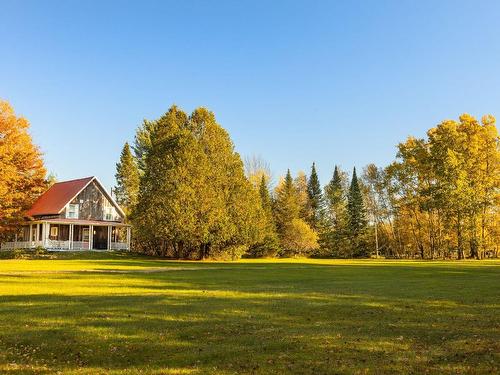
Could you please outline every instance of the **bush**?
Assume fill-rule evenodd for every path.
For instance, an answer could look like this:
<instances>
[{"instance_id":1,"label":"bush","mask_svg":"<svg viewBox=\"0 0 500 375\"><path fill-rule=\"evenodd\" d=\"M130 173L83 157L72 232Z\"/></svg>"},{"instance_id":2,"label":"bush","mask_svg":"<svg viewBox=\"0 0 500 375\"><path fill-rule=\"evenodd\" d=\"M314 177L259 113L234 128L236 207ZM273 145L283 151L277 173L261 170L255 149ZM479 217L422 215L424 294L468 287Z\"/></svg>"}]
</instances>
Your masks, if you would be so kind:
<instances>
[{"instance_id":1,"label":"bush","mask_svg":"<svg viewBox=\"0 0 500 375\"><path fill-rule=\"evenodd\" d=\"M242 245L232 245L219 249L212 249L210 254L210 258L216 260L237 260L241 258L248 250L248 246Z\"/></svg>"}]
</instances>

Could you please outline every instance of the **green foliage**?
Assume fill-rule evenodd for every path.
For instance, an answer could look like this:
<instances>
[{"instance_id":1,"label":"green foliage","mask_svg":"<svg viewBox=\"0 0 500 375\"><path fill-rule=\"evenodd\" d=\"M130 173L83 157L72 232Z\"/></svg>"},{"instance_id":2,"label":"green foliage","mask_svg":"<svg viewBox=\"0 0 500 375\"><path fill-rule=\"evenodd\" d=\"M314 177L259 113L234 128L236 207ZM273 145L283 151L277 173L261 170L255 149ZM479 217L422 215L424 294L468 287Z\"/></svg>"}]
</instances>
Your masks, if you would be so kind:
<instances>
[{"instance_id":1,"label":"green foliage","mask_svg":"<svg viewBox=\"0 0 500 375\"><path fill-rule=\"evenodd\" d=\"M260 202L263 210L265 225L265 230L263 240L253 245L249 250L249 255L253 257L274 257L280 252L280 245L273 217L272 208L272 203L268 188L265 175L262 175L259 187Z\"/></svg>"},{"instance_id":2,"label":"green foliage","mask_svg":"<svg viewBox=\"0 0 500 375\"><path fill-rule=\"evenodd\" d=\"M323 196L322 191L319 180L316 170L315 163L312 164L311 173L307 184L308 200L310 210L310 214L308 222L310 224L311 228L317 231L321 230L323 226L325 218L325 208Z\"/></svg>"},{"instance_id":3,"label":"green foliage","mask_svg":"<svg viewBox=\"0 0 500 375\"><path fill-rule=\"evenodd\" d=\"M293 179L289 169L284 179L280 181L275 191L275 197L273 213L277 229L280 234L283 234L286 226L289 223L294 219L299 217L301 211L301 207L299 193L294 185Z\"/></svg>"},{"instance_id":4,"label":"green foliage","mask_svg":"<svg viewBox=\"0 0 500 375\"><path fill-rule=\"evenodd\" d=\"M279 254L287 256L309 255L314 250L318 248L317 241L317 234L304 220L309 217L308 212L309 207L307 189L307 180L304 174L300 173L294 182L289 169L285 178L281 180L275 191L274 214L278 236L282 250Z\"/></svg>"},{"instance_id":5,"label":"green foliage","mask_svg":"<svg viewBox=\"0 0 500 375\"><path fill-rule=\"evenodd\" d=\"M319 247L318 242L318 235L306 222L299 218L295 218L285 226L282 238L282 244L283 250L282 255L287 256L306 256L311 255L311 253Z\"/></svg>"},{"instance_id":6,"label":"green foliage","mask_svg":"<svg viewBox=\"0 0 500 375\"><path fill-rule=\"evenodd\" d=\"M130 213L136 204L137 203L139 187L139 172L136 161L131 152L128 142L126 142L121 153L120 160L116 165L116 172L115 176L117 184L114 190L115 192L117 203L124 209L126 213Z\"/></svg>"},{"instance_id":7,"label":"green foliage","mask_svg":"<svg viewBox=\"0 0 500 375\"><path fill-rule=\"evenodd\" d=\"M163 116L154 122L149 138L151 145L146 153L144 173L141 179L139 193L139 201L134 216L136 231L141 243L148 248L144 250L179 257L201 258L214 257L221 258L224 252L240 256L241 249L262 241L266 233L266 223L258 193L246 178L244 174L242 161L236 152L227 132L217 124L213 113L203 108L196 109L190 117L174 106Z\"/></svg>"},{"instance_id":8,"label":"green foliage","mask_svg":"<svg viewBox=\"0 0 500 375\"><path fill-rule=\"evenodd\" d=\"M367 224L362 192L357 178L356 169L354 168L350 186L348 194L347 211L348 224L347 229L351 247L351 255L355 257L365 257L369 255L369 251L366 247L365 236L365 230Z\"/></svg>"}]
</instances>

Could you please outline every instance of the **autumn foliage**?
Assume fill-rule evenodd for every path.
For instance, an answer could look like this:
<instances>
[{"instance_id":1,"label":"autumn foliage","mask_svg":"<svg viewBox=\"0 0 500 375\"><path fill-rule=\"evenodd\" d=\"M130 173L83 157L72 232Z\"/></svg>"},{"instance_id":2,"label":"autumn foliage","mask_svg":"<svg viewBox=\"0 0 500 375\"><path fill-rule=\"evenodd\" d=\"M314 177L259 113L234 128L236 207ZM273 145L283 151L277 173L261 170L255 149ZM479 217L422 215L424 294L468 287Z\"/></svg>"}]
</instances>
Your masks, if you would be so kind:
<instances>
[{"instance_id":1,"label":"autumn foliage","mask_svg":"<svg viewBox=\"0 0 500 375\"><path fill-rule=\"evenodd\" d=\"M41 153L38 147L33 144L32 139L28 132L29 123L25 118L16 116L13 109L7 101L0 101L0 237L13 228L13 225L22 219L24 211L30 207L34 200L46 187L45 177L46 173Z\"/></svg>"}]
</instances>

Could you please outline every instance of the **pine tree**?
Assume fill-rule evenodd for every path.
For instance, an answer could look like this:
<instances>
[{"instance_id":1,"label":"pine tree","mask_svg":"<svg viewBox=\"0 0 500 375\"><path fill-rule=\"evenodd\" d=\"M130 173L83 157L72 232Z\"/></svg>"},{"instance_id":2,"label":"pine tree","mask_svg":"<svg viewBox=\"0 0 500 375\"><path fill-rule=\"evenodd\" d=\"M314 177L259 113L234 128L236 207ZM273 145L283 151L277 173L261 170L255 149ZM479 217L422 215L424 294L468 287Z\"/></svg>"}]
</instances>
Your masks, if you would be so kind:
<instances>
[{"instance_id":1,"label":"pine tree","mask_svg":"<svg viewBox=\"0 0 500 375\"><path fill-rule=\"evenodd\" d=\"M294 181L288 169L285 177L276 188L276 199L274 205L274 215L278 234L282 248L282 254L287 256L306 255L318 248L317 233L302 219L304 205L308 198L307 193L307 185L301 175Z\"/></svg>"},{"instance_id":2,"label":"pine tree","mask_svg":"<svg viewBox=\"0 0 500 375\"><path fill-rule=\"evenodd\" d=\"M276 188L276 198L274 206L274 216L278 232L283 234L285 226L288 224L295 218L299 218L301 209L298 193L294 185L293 179L289 169L284 179L280 182Z\"/></svg>"},{"instance_id":3,"label":"pine tree","mask_svg":"<svg viewBox=\"0 0 500 375\"><path fill-rule=\"evenodd\" d=\"M120 160L116 165L116 172L115 176L117 184L114 190L115 191L117 203L121 205L125 209L125 213L129 214L137 202L137 198L139 189L139 171L134 157L131 152L128 142L126 142L121 153Z\"/></svg>"},{"instance_id":4,"label":"pine tree","mask_svg":"<svg viewBox=\"0 0 500 375\"><path fill-rule=\"evenodd\" d=\"M152 147L152 141L151 137L159 123L162 121L159 120L153 121L143 120L142 124L137 130L135 136L133 148L135 158L136 158L137 165L140 175L144 173L146 166L146 158Z\"/></svg>"},{"instance_id":5,"label":"pine tree","mask_svg":"<svg viewBox=\"0 0 500 375\"><path fill-rule=\"evenodd\" d=\"M321 245L326 256L327 255L337 257L345 257L349 255L347 251L349 246L346 240L347 214L347 209L346 174L340 170L339 166L335 166L333 175L330 181L325 187L325 194L324 194L326 205L326 229L321 235Z\"/></svg>"},{"instance_id":6,"label":"pine tree","mask_svg":"<svg viewBox=\"0 0 500 375\"><path fill-rule=\"evenodd\" d=\"M348 230L350 235L352 255L357 256L367 256L367 250L363 241L364 240L363 236L367 223L363 199L356 172L356 168L354 168L350 187L348 195L347 211L348 215Z\"/></svg>"},{"instance_id":7,"label":"pine tree","mask_svg":"<svg viewBox=\"0 0 500 375\"><path fill-rule=\"evenodd\" d=\"M324 217L324 203L323 196L318 176L315 167L315 163L312 163L311 174L308 181L307 188L309 201L310 211L310 216L308 221L312 229L317 231L321 228Z\"/></svg>"},{"instance_id":8,"label":"pine tree","mask_svg":"<svg viewBox=\"0 0 500 375\"><path fill-rule=\"evenodd\" d=\"M271 213L272 211L272 204L271 199L267 185L266 179L266 175L262 175L261 178L259 186L259 194L261 199L262 209L263 207L265 213Z\"/></svg>"},{"instance_id":9,"label":"pine tree","mask_svg":"<svg viewBox=\"0 0 500 375\"><path fill-rule=\"evenodd\" d=\"M260 181L259 188L259 192L260 200L264 215L265 223L265 233L262 242L258 243L251 247L250 254L255 257L275 257L279 251L279 242L276 231L272 210L272 202L267 185L266 176L263 174Z\"/></svg>"}]
</instances>

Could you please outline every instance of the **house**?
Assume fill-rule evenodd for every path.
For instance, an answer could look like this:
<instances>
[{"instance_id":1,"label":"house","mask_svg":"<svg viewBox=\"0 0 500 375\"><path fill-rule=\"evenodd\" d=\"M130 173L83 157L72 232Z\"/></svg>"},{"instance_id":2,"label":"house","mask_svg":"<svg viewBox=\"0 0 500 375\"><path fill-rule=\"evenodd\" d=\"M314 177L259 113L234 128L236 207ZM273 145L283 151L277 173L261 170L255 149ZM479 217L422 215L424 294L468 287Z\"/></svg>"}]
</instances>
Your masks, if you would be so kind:
<instances>
[{"instance_id":1,"label":"house","mask_svg":"<svg viewBox=\"0 0 500 375\"><path fill-rule=\"evenodd\" d=\"M39 246L52 250L130 250L131 225L124 224L125 214L95 176L79 179L55 183L42 195L38 199L26 213L26 221L21 227L14 241L2 244L1 249L28 248L35 248Z\"/></svg>"}]
</instances>

